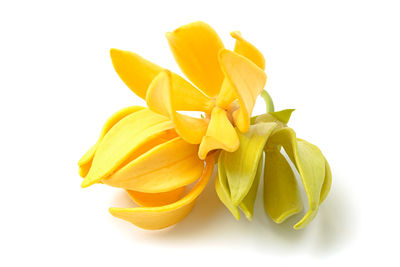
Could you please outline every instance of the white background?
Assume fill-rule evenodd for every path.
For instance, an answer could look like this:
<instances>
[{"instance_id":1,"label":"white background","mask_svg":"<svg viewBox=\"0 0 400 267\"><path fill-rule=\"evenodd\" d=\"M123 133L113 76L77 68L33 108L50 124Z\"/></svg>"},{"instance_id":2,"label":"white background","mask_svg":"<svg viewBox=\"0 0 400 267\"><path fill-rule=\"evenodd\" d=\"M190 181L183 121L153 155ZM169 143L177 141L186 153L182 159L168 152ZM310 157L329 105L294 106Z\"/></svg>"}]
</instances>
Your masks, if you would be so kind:
<instances>
[{"instance_id":1,"label":"white background","mask_svg":"<svg viewBox=\"0 0 400 267\"><path fill-rule=\"evenodd\" d=\"M400 197L398 108L400 84L400 10L398 1L183 1L145 1L92 1L0 1L0 107L1 125L0 138L1 175L0 266L126 266L189 265L214 264L256 266L301 266L378 263L385 266L398 266L399 212ZM131 202L120 190L100 185L81 190L77 161L96 140L103 123L114 112L129 105L145 105L122 82L112 68L108 50L113 47L133 51L164 67L180 72L168 48L164 33L181 25L202 19L214 27L228 47L234 47L228 32L238 30L265 54L268 79L266 88L273 97L276 109L297 108L290 123L300 137L319 146L329 161L333 171L333 188L315 220L303 231L295 231L290 228L299 216L281 225L274 225L264 212L259 198L254 221L249 224L244 218L238 223L217 199L212 182L201 196L191 214L177 226L161 231L147 232L108 214L109 206L131 206ZM263 112L263 105L257 105L255 114Z\"/></svg>"}]
</instances>

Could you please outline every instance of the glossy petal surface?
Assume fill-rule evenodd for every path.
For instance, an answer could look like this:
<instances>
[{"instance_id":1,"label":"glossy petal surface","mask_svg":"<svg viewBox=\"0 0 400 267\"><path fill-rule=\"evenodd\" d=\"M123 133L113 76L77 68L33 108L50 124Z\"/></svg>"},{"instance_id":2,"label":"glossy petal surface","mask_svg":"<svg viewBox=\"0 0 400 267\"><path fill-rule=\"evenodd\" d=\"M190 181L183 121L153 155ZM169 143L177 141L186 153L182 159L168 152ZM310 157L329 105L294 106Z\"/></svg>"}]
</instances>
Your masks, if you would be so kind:
<instances>
[{"instance_id":1,"label":"glossy petal surface","mask_svg":"<svg viewBox=\"0 0 400 267\"><path fill-rule=\"evenodd\" d=\"M141 206L148 207L154 207L167 205L175 202L179 200L182 196L185 190L185 187L181 187L170 191L158 193L147 193L136 191L131 190L127 190L127 192L131 198L134 202Z\"/></svg>"},{"instance_id":2,"label":"glossy petal surface","mask_svg":"<svg viewBox=\"0 0 400 267\"><path fill-rule=\"evenodd\" d=\"M266 76L263 70L248 59L238 54L225 49L220 52L219 55L221 66L225 75L238 97L240 108L233 113L234 122L241 132L245 132L248 130L250 123L250 118L257 96L260 94L264 87L266 82Z\"/></svg>"},{"instance_id":3,"label":"glossy petal surface","mask_svg":"<svg viewBox=\"0 0 400 267\"><path fill-rule=\"evenodd\" d=\"M183 26L173 31L166 34L170 48L176 61L184 73L189 79L194 84L210 97L216 96L218 94L224 77L218 62L218 51L224 47L222 41L214 30L207 24L203 22L195 22Z\"/></svg>"},{"instance_id":4,"label":"glossy petal surface","mask_svg":"<svg viewBox=\"0 0 400 267\"><path fill-rule=\"evenodd\" d=\"M111 186L137 191L149 193L156 193L170 191L189 184L198 179L202 172L205 164L197 157L198 146L189 144L179 137L159 145L151 149L130 162L120 169L108 177L103 180L104 183Z\"/></svg>"},{"instance_id":5,"label":"glossy petal surface","mask_svg":"<svg viewBox=\"0 0 400 267\"><path fill-rule=\"evenodd\" d=\"M200 159L204 159L210 151L217 149L222 149L226 151L232 152L238 149L239 145L239 139L237 133L228 119L226 111L218 107L215 107L212 112L210 122L206 134L203 138L199 148L199 152L198 154Z\"/></svg>"},{"instance_id":6,"label":"glossy petal surface","mask_svg":"<svg viewBox=\"0 0 400 267\"><path fill-rule=\"evenodd\" d=\"M172 74L168 71L163 71L154 79L149 88L146 101L150 109L169 118L173 121L176 130L184 140L192 144L199 144L206 132L207 128L207 122L203 119L190 117L177 112L172 99L173 87L178 85L173 82Z\"/></svg>"},{"instance_id":7,"label":"glossy petal surface","mask_svg":"<svg viewBox=\"0 0 400 267\"><path fill-rule=\"evenodd\" d=\"M126 160L134 158L143 153L143 146L155 139L173 130L173 124L165 117L155 113L145 108L144 110L138 111L125 117L112 127L107 133L99 145L93 159L92 165L87 175L82 184L83 188L100 181L110 175L123 165Z\"/></svg>"},{"instance_id":8,"label":"glossy petal surface","mask_svg":"<svg viewBox=\"0 0 400 267\"><path fill-rule=\"evenodd\" d=\"M280 153L280 146L267 149L266 153L264 173L264 209L273 221L277 223L281 223L291 216L301 211L302 209L302 204L296 179L292 169L284 156Z\"/></svg>"},{"instance_id":9,"label":"glossy petal surface","mask_svg":"<svg viewBox=\"0 0 400 267\"><path fill-rule=\"evenodd\" d=\"M225 167L232 200L235 206L239 205L248 193L252 185L255 178L258 166L266 141L276 126L276 123L260 123L255 125L251 125L249 131L244 134L239 131L238 132L240 143L239 149L232 153L225 153Z\"/></svg>"},{"instance_id":10,"label":"glossy petal surface","mask_svg":"<svg viewBox=\"0 0 400 267\"><path fill-rule=\"evenodd\" d=\"M78 162L80 176L84 178L87 174L88 173L92 163L93 157L96 151L99 144L105 135L115 124L128 115L140 110L144 109L144 107L136 106L130 106L132 107L127 107L118 111L115 113L107 120L102 129L98 140L95 145L92 146L84 155Z\"/></svg>"},{"instance_id":11,"label":"glossy petal surface","mask_svg":"<svg viewBox=\"0 0 400 267\"><path fill-rule=\"evenodd\" d=\"M198 182L188 194L178 201L168 205L157 207L120 208L110 208L110 213L114 216L125 220L139 227L146 229L160 229L168 227L177 223L187 216L193 207L197 198L204 189L213 173L214 165L215 162L214 155L210 155L206 160L206 166Z\"/></svg>"}]
</instances>

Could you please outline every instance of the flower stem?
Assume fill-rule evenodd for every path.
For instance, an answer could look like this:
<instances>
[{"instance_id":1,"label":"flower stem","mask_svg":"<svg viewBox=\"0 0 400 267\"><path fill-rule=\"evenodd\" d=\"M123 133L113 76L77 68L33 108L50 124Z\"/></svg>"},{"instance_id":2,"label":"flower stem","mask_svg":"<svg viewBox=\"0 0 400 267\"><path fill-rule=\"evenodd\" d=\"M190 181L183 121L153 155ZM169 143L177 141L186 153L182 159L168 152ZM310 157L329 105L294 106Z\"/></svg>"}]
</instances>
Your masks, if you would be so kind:
<instances>
[{"instance_id":1,"label":"flower stem","mask_svg":"<svg viewBox=\"0 0 400 267\"><path fill-rule=\"evenodd\" d=\"M266 109L267 113L270 112L274 112L274 105L271 97L266 90L264 90L261 92L261 96L264 100L266 105Z\"/></svg>"}]
</instances>

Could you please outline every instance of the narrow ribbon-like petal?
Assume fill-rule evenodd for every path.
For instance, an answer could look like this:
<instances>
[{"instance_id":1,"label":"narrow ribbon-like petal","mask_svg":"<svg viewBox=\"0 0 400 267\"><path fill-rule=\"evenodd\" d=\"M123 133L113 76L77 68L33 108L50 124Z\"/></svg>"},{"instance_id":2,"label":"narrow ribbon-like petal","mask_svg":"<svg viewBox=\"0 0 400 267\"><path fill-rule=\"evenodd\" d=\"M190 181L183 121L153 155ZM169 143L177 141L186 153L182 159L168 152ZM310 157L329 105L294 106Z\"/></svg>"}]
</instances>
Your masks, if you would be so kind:
<instances>
[{"instance_id":1,"label":"narrow ribbon-like petal","mask_svg":"<svg viewBox=\"0 0 400 267\"><path fill-rule=\"evenodd\" d=\"M165 117L146 109L136 112L125 117L113 126L107 133L99 145L93 159L92 165L87 175L82 184L82 187L86 187L102 180L114 172L124 164L128 159L131 160L145 152L149 147L147 143L151 142L161 136L167 134L173 134L173 129L174 125ZM158 144L157 141L153 146Z\"/></svg>"},{"instance_id":2,"label":"narrow ribbon-like petal","mask_svg":"<svg viewBox=\"0 0 400 267\"><path fill-rule=\"evenodd\" d=\"M254 206L258 189L259 184L262 171L263 162L262 158L261 158L258 165L256 174L252 185L249 191L246 196L242 201L239 206L241 210L242 210L246 217L249 221L252 221L253 217Z\"/></svg>"},{"instance_id":3,"label":"narrow ribbon-like petal","mask_svg":"<svg viewBox=\"0 0 400 267\"><path fill-rule=\"evenodd\" d=\"M136 106L130 106L132 107L127 107L118 111L115 113L107 120L102 129L98 140L95 145L92 146L84 155L79 161L78 163L79 167L79 174L84 178L87 174L89 171L92 164L93 157L96 151L99 144L105 135L115 124L128 115L140 110L144 109L144 107Z\"/></svg>"},{"instance_id":4,"label":"narrow ribbon-like petal","mask_svg":"<svg viewBox=\"0 0 400 267\"><path fill-rule=\"evenodd\" d=\"M148 193L156 193L170 191L194 182L202 173L204 166L203 162L197 157L198 145L192 145L186 142L182 138L178 137L165 143L158 145L127 164L102 181L105 184L116 187Z\"/></svg>"},{"instance_id":5,"label":"narrow ribbon-like petal","mask_svg":"<svg viewBox=\"0 0 400 267\"><path fill-rule=\"evenodd\" d=\"M240 220L240 215L238 207L233 204L231 199L230 198L230 192L227 180L224 164L224 158L225 152L221 152L219 156L218 163L218 171L217 176L215 179L215 189L218 196L222 203L225 205L235 218L236 220Z\"/></svg>"},{"instance_id":6,"label":"narrow ribbon-like petal","mask_svg":"<svg viewBox=\"0 0 400 267\"><path fill-rule=\"evenodd\" d=\"M136 191L131 190L127 190L127 192L131 198L134 202L141 206L148 207L154 207L167 205L175 202L179 200L182 196L185 190L185 186L172 190L172 191L157 193L147 193Z\"/></svg>"},{"instance_id":7,"label":"narrow ribbon-like petal","mask_svg":"<svg viewBox=\"0 0 400 267\"><path fill-rule=\"evenodd\" d=\"M210 178L213 172L215 160L215 154L208 156L206 160L206 166L198 182L189 193L177 202L167 205L159 207L149 207L127 208L110 208L110 213L114 216L125 220L139 227L146 229L160 229L168 227L177 223L187 216L193 207L197 198L204 189Z\"/></svg>"},{"instance_id":8,"label":"narrow ribbon-like petal","mask_svg":"<svg viewBox=\"0 0 400 267\"><path fill-rule=\"evenodd\" d=\"M218 52L224 47L222 42L217 33L207 24L203 22L194 22L181 27L172 32L166 34L170 48L176 61L186 76L199 88L206 94L212 98L218 94L224 77L218 62Z\"/></svg>"},{"instance_id":9,"label":"narrow ribbon-like petal","mask_svg":"<svg viewBox=\"0 0 400 267\"><path fill-rule=\"evenodd\" d=\"M177 112L172 99L173 87L177 87L180 85L174 83L175 79L172 78L172 73L166 70L158 75L153 81L149 87L146 99L148 105L150 109L169 118L173 121L176 130L183 139L189 143L194 144L199 144L206 132L207 128L207 122L203 119L190 117Z\"/></svg>"},{"instance_id":10,"label":"narrow ribbon-like petal","mask_svg":"<svg viewBox=\"0 0 400 267\"><path fill-rule=\"evenodd\" d=\"M238 136L235 130L229 120L226 111L218 107L215 107L212 112L210 122L206 134L203 139L200 145L198 154L200 159L204 159L210 151L217 149L222 149L229 152L232 152L238 149L239 145L240 145Z\"/></svg>"},{"instance_id":11,"label":"narrow ribbon-like petal","mask_svg":"<svg viewBox=\"0 0 400 267\"><path fill-rule=\"evenodd\" d=\"M283 110L275 112L270 112L268 113L272 115L276 118L282 122L286 124L288 123L292 113L295 109L287 109Z\"/></svg>"},{"instance_id":12,"label":"narrow ribbon-like petal","mask_svg":"<svg viewBox=\"0 0 400 267\"><path fill-rule=\"evenodd\" d=\"M238 31L233 31L235 32L231 32L231 36L236 39L236 41L234 51L235 52L247 58L257 65L257 66L263 70L265 69L265 59L262 53L253 45L242 37L241 33Z\"/></svg>"},{"instance_id":13,"label":"narrow ribbon-like petal","mask_svg":"<svg viewBox=\"0 0 400 267\"><path fill-rule=\"evenodd\" d=\"M135 94L144 99L146 98L146 93L149 85L154 78L162 69L161 67L145 59L134 53L128 51L124 51L116 49L111 49L110 53L113 65L117 73L125 84L132 90Z\"/></svg>"},{"instance_id":14,"label":"narrow ribbon-like petal","mask_svg":"<svg viewBox=\"0 0 400 267\"><path fill-rule=\"evenodd\" d=\"M272 143L267 144L267 148L270 146L277 146L281 144L292 161L295 165L300 175L308 199L309 209L302 219L293 227L296 229L300 229L304 227L316 216L320 203L326 196L329 190L331 181L331 176L329 166L326 166L326 160L318 147L300 139L296 139L296 136L293 130L289 128L283 128L276 131L271 137L270 142Z\"/></svg>"},{"instance_id":15,"label":"narrow ribbon-like petal","mask_svg":"<svg viewBox=\"0 0 400 267\"><path fill-rule=\"evenodd\" d=\"M251 125L249 131L244 134L238 131L240 143L239 149L232 153L225 153L225 167L232 200L235 206L239 205L248 193L254 181L261 156L266 142L269 136L276 127L276 123L260 123L255 125Z\"/></svg>"},{"instance_id":16,"label":"narrow ribbon-like petal","mask_svg":"<svg viewBox=\"0 0 400 267\"><path fill-rule=\"evenodd\" d=\"M301 211L302 209L302 204L296 179L290 166L285 157L281 154L280 150L281 146L275 146L277 147L267 148L266 155L264 173L264 209L274 222L281 223L291 216Z\"/></svg>"},{"instance_id":17,"label":"narrow ribbon-like petal","mask_svg":"<svg viewBox=\"0 0 400 267\"><path fill-rule=\"evenodd\" d=\"M219 55L221 66L224 73L238 97L240 106L238 110L233 113L234 122L241 132L245 132L248 130L250 123L250 118L257 96L260 94L264 87L266 82L266 76L263 70L248 59L238 54L225 49L223 49Z\"/></svg>"}]
</instances>

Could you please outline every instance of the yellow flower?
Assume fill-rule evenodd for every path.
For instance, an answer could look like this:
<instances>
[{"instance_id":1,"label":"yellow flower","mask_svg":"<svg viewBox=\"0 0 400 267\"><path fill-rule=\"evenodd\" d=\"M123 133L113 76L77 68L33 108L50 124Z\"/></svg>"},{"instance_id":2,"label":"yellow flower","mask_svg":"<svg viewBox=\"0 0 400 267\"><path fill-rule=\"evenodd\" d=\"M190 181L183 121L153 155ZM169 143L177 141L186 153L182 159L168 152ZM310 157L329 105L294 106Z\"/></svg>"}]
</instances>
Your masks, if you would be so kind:
<instances>
[{"instance_id":1,"label":"yellow flower","mask_svg":"<svg viewBox=\"0 0 400 267\"><path fill-rule=\"evenodd\" d=\"M237 41L233 52L225 49L219 37L210 26L202 22L196 22L184 26L166 35L177 63L189 79L198 89L176 74L162 68L131 52L111 49L111 57L115 70L128 87L147 102L148 108L134 106L123 109L113 115L104 125L99 140L79 161L79 173L84 179L81 187L86 187L96 183L101 183L125 189L134 201L143 207L131 208L110 208L111 214L146 229L161 229L177 223L187 215L212 175L216 154L210 151L222 149L231 153L239 148L239 137L236 128L243 133L248 132L250 125L250 117L257 97L265 86L264 59L260 52L237 32L231 34ZM205 113L204 118L194 118L179 113L178 111L200 111ZM186 186L197 180L197 184L182 198Z\"/></svg>"}]
</instances>

